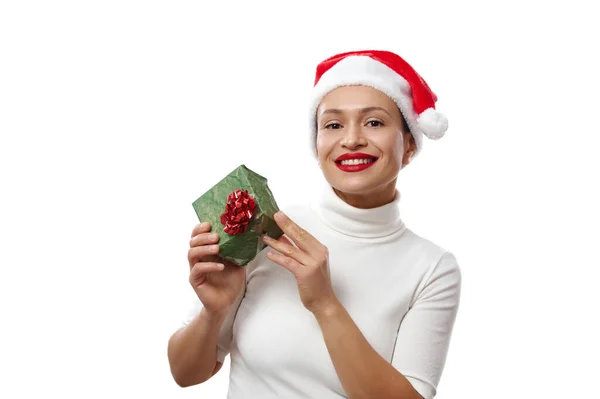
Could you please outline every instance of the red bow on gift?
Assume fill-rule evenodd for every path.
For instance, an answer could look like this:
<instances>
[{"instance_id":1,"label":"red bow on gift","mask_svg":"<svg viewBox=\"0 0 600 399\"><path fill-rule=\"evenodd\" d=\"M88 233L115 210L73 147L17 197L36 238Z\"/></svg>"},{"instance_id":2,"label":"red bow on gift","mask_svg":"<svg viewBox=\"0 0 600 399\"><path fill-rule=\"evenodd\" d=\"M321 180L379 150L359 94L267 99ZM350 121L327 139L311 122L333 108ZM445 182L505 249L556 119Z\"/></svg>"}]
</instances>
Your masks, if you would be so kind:
<instances>
[{"instance_id":1,"label":"red bow on gift","mask_svg":"<svg viewBox=\"0 0 600 399\"><path fill-rule=\"evenodd\" d=\"M224 231L228 234L233 235L243 233L247 230L247 227L254 213L255 207L255 200L250 196L246 190L239 189L228 195L226 209L220 218L221 223L225 226Z\"/></svg>"}]
</instances>

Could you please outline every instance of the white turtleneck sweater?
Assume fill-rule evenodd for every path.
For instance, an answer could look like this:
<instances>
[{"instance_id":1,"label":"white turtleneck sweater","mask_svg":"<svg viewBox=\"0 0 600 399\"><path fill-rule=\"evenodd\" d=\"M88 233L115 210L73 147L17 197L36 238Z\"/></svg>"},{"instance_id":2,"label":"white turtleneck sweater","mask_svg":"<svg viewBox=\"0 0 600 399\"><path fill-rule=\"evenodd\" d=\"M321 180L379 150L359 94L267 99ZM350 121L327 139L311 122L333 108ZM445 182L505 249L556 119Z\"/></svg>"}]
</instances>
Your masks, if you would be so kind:
<instances>
[{"instance_id":1,"label":"white turtleneck sweater","mask_svg":"<svg viewBox=\"0 0 600 399\"><path fill-rule=\"evenodd\" d=\"M346 204L328 186L307 205L282 209L290 218L329 248L331 281L336 295L374 350L401 372L425 399L433 398L443 370L460 299L461 273L454 255L428 240L418 236L405 226L399 215L399 191L392 203L373 209L359 209ZM246 287L222 326L218 347L218 361L222 362L228 353L231 357L228 399L260 398L317 399L343 398L347 397L335 370L316 319L302 304L294 276L287 270L265 258L266 248L246 267ZM184 324L200 312L202 305L198 299Z\"/></svg>"}]
</instances>

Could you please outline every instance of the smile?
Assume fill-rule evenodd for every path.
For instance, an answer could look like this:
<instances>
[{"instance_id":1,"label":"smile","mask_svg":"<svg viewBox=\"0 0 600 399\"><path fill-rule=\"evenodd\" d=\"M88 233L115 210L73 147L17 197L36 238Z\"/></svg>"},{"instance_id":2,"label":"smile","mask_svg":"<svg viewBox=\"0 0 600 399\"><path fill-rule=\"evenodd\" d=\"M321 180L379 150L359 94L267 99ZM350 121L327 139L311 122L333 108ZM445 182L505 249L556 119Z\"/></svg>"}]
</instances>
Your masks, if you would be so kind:
<instances>
[{"instance_id":1,"label":"smile","mask_svg":"<svg viewBox=\"0 0 600 399\"><path fill-rule=\"evenodd\" d=\"M340 161L340 164L343 165L350 165L367 164L375 161L375 159L369 158L365 158L363 159L354 159L344 160Z\"/></svg>"},{"instance_id":2,"label":"smile","mask_svg":"<svg viewBox=\"0 0 600 399\"><path fill-rule=\"evenodd\" d=\"M362 171L372 166L377 160L376 158L361 158L357 159L350 159L338 161L335 162L336 166L341 170L345 172L357 172Z\"/></svg>"}]
</instances>

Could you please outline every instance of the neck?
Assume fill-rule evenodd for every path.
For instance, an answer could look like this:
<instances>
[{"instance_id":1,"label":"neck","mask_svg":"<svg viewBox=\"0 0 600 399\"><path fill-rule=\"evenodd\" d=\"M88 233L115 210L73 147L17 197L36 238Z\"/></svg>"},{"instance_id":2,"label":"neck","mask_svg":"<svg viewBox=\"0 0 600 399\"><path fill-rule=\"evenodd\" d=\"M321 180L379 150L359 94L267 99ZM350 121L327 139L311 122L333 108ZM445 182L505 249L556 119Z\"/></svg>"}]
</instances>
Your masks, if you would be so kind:
<instances>
[{"instance_id":1,"label":"neck","mask_svg":"<svg viewBox=\"0 0 600 399\"><path fill-rule=\"evenodd\" d=\"M359 194L343 192L334 187L333 190L339 198L351 206L360 209L370 209L379 207L385 205L394 201L396 194L396 178L393 181L383 186L366 193L359 193Z\"/></svg>"},{"instance_id":2,"label":"neck","mask_svg":"<svg viewBox=\"0 0 600 399\"><path fill-rule=\"evenodd\" d=\"M393 195L388 195L387 199L392 201L384 201L380 198L379 203L387 202L381 206L360 208L352 205L338 195L331 185L325 184L321 193L312 202L312 208L324 224L344 235L358 239L379 239L393 234L402 233L405 227L400 217L399 210L400 193L396 189ZM364 202L360 205L370 205ZM371 201L371 205L376 203Z\"/></svg>"}]
</instances>

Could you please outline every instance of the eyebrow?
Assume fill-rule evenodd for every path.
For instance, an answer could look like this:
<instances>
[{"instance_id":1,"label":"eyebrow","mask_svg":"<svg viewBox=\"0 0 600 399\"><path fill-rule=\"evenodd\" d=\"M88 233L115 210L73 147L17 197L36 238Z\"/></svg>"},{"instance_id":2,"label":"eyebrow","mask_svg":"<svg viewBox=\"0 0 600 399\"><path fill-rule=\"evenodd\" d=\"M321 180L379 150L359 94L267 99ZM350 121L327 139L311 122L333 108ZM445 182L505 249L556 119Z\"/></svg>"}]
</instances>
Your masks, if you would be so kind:
<instances>
[{"instance_id":1,"label":"eyebrow","mask_svg":"<svg viewBox=\"0 0 600 399\"><path fill-rule=\"evenodd\" d=\"M391 118L391 116L388 111L387 112L384 108L378 107L367 107L359 110L359 114L364 114L370 112L378 110L382 111L389 115ZM343 112L342 110L338 109L325 109L321 114L321 115L328 114L342 114Z\"/></svg>"}]
</instances>

